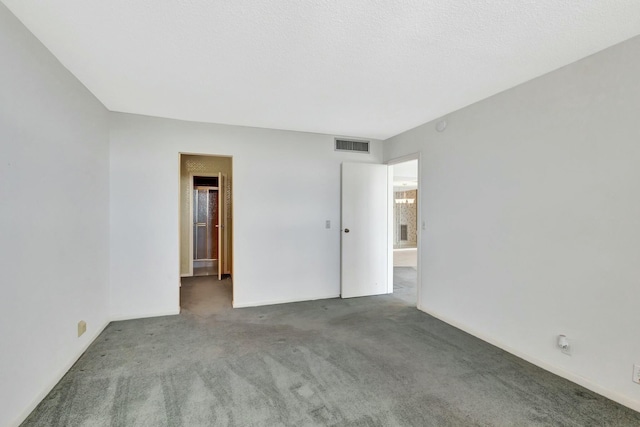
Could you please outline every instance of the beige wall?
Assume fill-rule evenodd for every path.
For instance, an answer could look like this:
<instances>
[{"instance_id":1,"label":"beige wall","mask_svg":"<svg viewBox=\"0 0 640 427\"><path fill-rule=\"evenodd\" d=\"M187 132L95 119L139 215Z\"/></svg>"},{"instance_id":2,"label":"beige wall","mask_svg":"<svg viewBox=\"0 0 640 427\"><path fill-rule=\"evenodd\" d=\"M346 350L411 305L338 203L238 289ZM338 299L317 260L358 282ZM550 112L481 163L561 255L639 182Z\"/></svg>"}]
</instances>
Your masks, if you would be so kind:
<instances>
[{"instance_id":1,"label":"beige wall","mask_svg":"<svg viewBox=\"0 0 640 427\"><path fill-rule=\"evenodd\" d=\"M417 190L413 190L409 191L394 192L394 247L415 247L417 244L417 208L418 204L417 195ZM407 241L400 241L400 224L407 224ZM395 199L414 199L415 203L400 204L402 203L395 203Z\"/></svg>"},{"instance_id":2,"label":"beige wall","mask_svg":"<svg viewBox=\"0 0 640 427\"><path fill-rule=\"evenodd\" d=\"M211 174L224 173L227 177L227 191L225 198L228 208L227 226L229 231L228 236L229 240L228 244L229 252L229 265L233 266L232 251L232 233L233 229L232 224L232 205L231 190L233 181L232 176L232 162L230 157L224 157L201 155L181 155L180 176L180 275L189 275L189 259L190 253L189 249L191 228L189 195L192 190L192 183L190 179L190 175L199 173L207 175Z\"/></svg>"}]
</instances>

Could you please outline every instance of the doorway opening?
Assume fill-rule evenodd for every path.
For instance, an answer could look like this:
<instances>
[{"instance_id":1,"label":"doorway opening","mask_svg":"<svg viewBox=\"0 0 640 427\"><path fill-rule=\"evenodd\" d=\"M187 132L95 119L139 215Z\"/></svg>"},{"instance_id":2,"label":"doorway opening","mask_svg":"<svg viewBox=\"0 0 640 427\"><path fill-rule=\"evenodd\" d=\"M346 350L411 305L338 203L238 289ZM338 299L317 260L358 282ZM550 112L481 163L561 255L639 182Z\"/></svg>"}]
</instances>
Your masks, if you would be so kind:
<instances>
[{"instance_id":1,"label":"doorway opening","mask_svg":"<svg viewBox=\"0 0 640 427\"><path fill-rule=\"evenodd\" d=\"M418 263L420 229L419 222L419 160L417 155L395 160L389 163L390 188L390 209L392 213L389 217L390 247L393 270L393 285L392 292L394 296L413 306L419 306L419 272Z\"/></svg>"},{"instance_id":2,"label":"doorway opening","mask_svg":"<svg viewBox=\"0 0 640 427\"><path fill-rule=\"evenodd\" d=\"M226 156L180 153L180 272L181 276L180 291L180 303L181 311L200 315L212 315L222 309L231 308L233 303L232 267L233 263L232 249L233 245L232 184L232 157Z\"/></svg>"},{"instance_id":3,"label":"doorway opening","mask_svg":"<svg viewBox=\"0 0 640 427\"><path fill-rule=\"evenodd\" d=\"M212 177L206 176L193 176L192 205L192 264L193 276L205 276L218 275L220 281L224 272L224 258L223 254L226 250L225 240L220 235L224 233L225 213L220 195L221 191L220 183L221 179L217 176Z\"/></svg>"}]
</instances>

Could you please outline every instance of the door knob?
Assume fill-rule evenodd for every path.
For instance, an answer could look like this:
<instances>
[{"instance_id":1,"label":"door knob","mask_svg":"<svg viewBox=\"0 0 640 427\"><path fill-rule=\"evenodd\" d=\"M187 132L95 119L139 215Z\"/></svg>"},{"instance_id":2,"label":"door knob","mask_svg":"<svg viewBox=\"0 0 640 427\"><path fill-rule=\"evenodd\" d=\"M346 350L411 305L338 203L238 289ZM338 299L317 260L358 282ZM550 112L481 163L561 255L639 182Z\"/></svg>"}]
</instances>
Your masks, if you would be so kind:
<instances>
[{"instance_id":1,"label":"door knob","mask_svg":"<svg viewBox=\"0 0 640 427\"><path fill-rule=\"evenodd\" d=\"M347 228L345 229L344 230L345 233L349 233L351 231Z\"/></svg>"}]
</instances>

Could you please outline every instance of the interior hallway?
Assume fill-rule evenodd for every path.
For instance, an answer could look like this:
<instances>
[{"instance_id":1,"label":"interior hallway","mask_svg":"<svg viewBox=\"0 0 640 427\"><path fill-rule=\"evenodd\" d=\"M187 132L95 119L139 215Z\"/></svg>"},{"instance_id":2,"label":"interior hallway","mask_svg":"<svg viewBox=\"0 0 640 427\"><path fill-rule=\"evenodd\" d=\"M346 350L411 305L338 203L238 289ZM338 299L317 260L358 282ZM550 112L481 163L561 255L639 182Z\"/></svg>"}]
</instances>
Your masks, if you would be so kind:
<instances>
[{"instance_id":1,"label":"interior hallway","mask_svg":"<svg viewBox=\"0 0 640 427\"><path fill-rule=\"evenodd\" d=\"M231 282L196 277L183 286L183 311L182 315L112 322L29 417L22 426L229 426L464 426L560 425L583 426L640 426L640 414L530 364L415 309L402 299L391 295L350 299L333 299L233 310L229 301Z\"/></svg>"},{"instance_id":2,"label":"interior hallway","mask_svg":"<svg viewBox=\"0 0 640 427\"><path fill-rule=\"evenodd\" d=\"M200 277L186 277L181 279L180 300L181 313L204 317L208 317L227 309L232 309L233 291L231 278L228 276L222 280L218 280L218 276L202 276Z\"/></svg>"}]
</instances>

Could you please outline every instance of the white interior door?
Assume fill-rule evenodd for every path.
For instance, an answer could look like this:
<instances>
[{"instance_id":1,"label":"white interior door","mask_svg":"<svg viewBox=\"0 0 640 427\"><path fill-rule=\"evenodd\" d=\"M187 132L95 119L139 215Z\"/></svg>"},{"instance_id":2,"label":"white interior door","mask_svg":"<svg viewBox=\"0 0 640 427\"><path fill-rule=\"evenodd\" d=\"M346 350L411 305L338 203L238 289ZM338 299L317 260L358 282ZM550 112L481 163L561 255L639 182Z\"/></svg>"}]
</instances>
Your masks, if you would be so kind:
<instances>
[{"instance_id":1,"label":"white interior door","mask_svg":"<svg viewBox=\"0 0 640 427\"><path fill-rule=\"evenodd\" d=\"M346 298L388 293L388 241L388 189L387 182L388 174L386 165L358 163L342 163L341 271L341 297Z\"/></svg>"}]
</instances>

